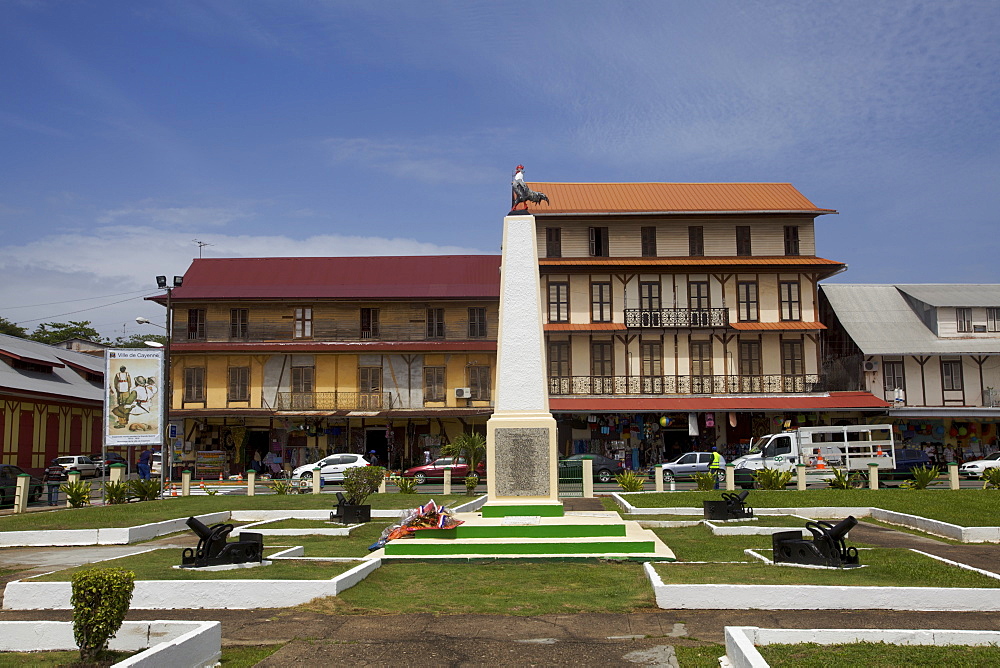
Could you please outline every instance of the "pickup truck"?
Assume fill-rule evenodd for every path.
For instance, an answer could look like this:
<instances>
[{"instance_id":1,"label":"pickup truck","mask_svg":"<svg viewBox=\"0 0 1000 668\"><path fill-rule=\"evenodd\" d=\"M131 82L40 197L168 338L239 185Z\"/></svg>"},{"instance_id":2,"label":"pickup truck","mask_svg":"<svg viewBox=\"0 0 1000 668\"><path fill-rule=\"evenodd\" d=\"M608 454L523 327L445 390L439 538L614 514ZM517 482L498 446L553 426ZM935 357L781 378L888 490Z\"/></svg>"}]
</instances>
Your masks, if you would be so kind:
<instances>
[{"instance_id":1,"label":"pickup truck","mask_svg":"<svg viewBox=\"0 0 1000 668\"><path fill-rule=\"evenodd\" d=\"M808 482L819 483L831 476L831 468L867 473L870 463L878 464L880 470L896 470L893 425L886 424L873 425L854 425L805 427L763 436L753 442L749 453L733 461L736 484L743 488L750 488L753 484L752 471L764 468L773 468L794 471L799 464L805 464Z\"/></svg>"}]
</instances>

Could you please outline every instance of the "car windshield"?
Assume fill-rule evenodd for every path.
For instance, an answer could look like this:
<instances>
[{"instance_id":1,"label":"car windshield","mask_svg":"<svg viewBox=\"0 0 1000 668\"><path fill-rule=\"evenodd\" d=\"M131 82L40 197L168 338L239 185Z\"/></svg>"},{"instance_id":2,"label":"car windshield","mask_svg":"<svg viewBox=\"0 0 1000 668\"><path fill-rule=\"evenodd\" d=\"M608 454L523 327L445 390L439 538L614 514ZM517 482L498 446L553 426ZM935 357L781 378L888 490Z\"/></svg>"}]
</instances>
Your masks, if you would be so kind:
<instances>
[{"instance_id":1,"label":"car windshield","mask_svg":"<svg viewBox=\"0 0 1000 668\"><path fill-rule=\"evenodd\" d=\"M987 460L1000 460L1000 452L995 452L997 453L993 453L983 459Z\"/></svg>"},{"instance_id":2,"label":"car windshield","mask_svg":"<svg viewBox=\"0 0 1000 668\"><path fill-rule=\"evenodd\" d=\"M60 457L56 459L58 464L70 464L75 463L75 457Z\"/></svg>"}]
</instances>

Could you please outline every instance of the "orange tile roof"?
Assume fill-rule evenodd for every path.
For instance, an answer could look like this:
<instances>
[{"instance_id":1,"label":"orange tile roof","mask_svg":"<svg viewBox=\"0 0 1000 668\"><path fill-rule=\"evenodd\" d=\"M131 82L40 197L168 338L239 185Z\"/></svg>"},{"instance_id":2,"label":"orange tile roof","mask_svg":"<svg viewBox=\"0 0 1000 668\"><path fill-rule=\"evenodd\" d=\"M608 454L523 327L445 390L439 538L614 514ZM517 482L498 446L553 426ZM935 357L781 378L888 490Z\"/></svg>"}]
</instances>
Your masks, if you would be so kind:
<instances>
[{"instance_id":1,"label":"orange tile roof","mask_svg":"<svg viewBox=\"0 0 1000 668\"><path fill-rule=\"evenodd\" d=\"M625 323L553 323L543 325L544 331L615 331L627 329Z\"/></svg>"},{"instance_id":2,"label":"orange tile roof","mask_svg":"<svg viewBox=\"0 0 1000 668\"><path fill-rule=\"evenodd\" d=\"M811 202L789 183L565 183L543 182L528 184L531 189L545 193L551 203L529 204L528 211L537 215L724 213L767 213L790 212L820 215L838 212L831 209L821 209Z\"/></svg>"},{"instance_id":3,"label":"orange tile roof","mask_svg":"<svg viewBox=\"0 0 1000 668\"><path fill-rule=\"evenodd\" d=\"M762 266L779 265L812 265L843 266L843 263L818 257L806 256L742 256L738 257L726 256L678 256L674 257L581 257L559 258L539 258L539 265L546 266L583 265L644 266L689 266L752 265Z\"/></svg>"},{"instance_id":4,"label":"orange tile roof","mask_svg":"<svg viewBox=\"0 0 1000 668\"><path fill-rule=\"evenodd\" d=\"M819 330L828 328L820 322L785 321L783 322L761 322L757 323L747 322L743 322L729 323L733 329L747 331L773 330L784 331Z\"/></svg>"}]
</instances>

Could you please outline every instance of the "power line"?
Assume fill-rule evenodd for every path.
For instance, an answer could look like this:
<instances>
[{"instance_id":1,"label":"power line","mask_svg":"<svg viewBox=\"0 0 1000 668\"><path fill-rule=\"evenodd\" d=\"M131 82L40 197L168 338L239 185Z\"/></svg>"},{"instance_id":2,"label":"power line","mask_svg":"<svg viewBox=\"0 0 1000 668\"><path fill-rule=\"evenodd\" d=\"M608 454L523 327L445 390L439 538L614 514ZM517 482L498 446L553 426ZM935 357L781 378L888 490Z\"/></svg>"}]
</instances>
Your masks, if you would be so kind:
<instances>
[{"instance_id":1,"label":"power line","mask_svg":"<svg viewBox=\"0 0 1000 668\"><path fill-rule=\"evenodd\" d=\"M158 291L153 291L146 294L97 306L43 317L24 321L20 321L16 324L20 325L42 321L46 321L55 318L98 309L113 305L127 302L157 293Z\"/></svg>"},{"instance_id":2,"label":"power line","mask_svg":"<svg viewBox=\"0 0 1000 668\"><path fill-rule=\"evenodd\" d=\"M126 292L107 295L103 295L85 298L45 303L19 306L6 306L0 307L0 310L4 311L27 308L32 308L42 306L54 305L68 303L72 303L119 296L133 294L139 292L146 292L146 288L142 290L135 290Z\"/></svg>"}]
</instances>

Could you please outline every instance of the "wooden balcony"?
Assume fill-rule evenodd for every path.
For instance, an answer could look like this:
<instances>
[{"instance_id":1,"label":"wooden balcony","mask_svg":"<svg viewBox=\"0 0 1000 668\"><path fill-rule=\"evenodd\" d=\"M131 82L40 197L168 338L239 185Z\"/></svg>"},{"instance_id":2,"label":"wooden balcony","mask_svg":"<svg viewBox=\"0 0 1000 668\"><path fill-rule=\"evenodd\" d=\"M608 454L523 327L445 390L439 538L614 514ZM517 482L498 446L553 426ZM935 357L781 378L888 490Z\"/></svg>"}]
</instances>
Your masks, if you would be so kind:
<instances>
[{"instance_id":1,"label":"wooden balcony","mask_svg":"<svg viewBox=\"0 0 1000 668\"><path fill-rule=\"evenodd\" d=\"M549 396L594 395L707 395L808 393L824 391L822 376L815 374L783 375L782 374L750 376L700 375L662 376L593 376L549 377Z\"/></svg>"},{"instance_id":2,"label":"wooden balcony","mask_svg":"<svg viewBox=\"0 0 1000 668\"><path fill-rule=\"evenodd\" d=\"M665 309L624 309L625 322L626 328L706 328L727 327L729 323L729 308L713 308L701 309L679 308L667 308Z\"/></svg>"},{"instance_id":3,"label":"wooden balcony","mask_svg":"<svg viewBox=\"0 0 1000 668\"><path fill-rule=\"evenodd\" d=\"M370 411L387 410L393 407L391 392L278 392L275 410L349 410Z\"/></svg>"}]
</instances>

